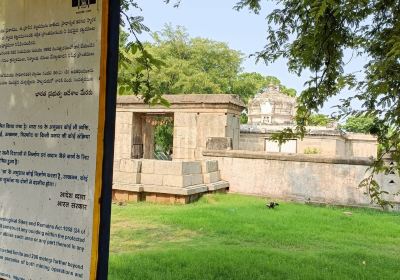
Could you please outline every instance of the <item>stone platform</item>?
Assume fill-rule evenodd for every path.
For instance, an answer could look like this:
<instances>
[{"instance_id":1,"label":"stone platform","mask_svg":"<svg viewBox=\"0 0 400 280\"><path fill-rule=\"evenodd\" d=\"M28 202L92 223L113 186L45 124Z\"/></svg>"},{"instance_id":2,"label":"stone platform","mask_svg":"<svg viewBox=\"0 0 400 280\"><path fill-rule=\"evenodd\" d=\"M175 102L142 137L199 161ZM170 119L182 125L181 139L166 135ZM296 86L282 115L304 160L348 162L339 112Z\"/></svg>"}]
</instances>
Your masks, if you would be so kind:
<instances>
[{"instance_id":1,"label":"stone platform","mask_svg":"<svg viewBox=\"0 0 400 280\"><path fill-rule=\"evenodd\" d=\"M222 180L218 166L218 160L180 161L167 161L140 159L120 159L114 167L113 192L113 201L128 201L133 202L146 201L164 203L181 204L185 204L193 202L200 198L204 193L225 192L229 189L229 183Z\"/></svg>"}]
</instances>

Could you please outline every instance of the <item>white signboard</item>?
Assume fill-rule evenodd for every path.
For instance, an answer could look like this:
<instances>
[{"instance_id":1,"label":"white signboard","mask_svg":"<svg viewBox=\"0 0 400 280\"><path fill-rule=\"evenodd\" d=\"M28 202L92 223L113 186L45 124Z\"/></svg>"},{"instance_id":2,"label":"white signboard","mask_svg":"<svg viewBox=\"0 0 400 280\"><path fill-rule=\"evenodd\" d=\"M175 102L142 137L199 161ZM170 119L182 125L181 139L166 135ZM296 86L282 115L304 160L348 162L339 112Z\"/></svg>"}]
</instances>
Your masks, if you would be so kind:
<instances>
[{"instance_id":1,"label":"white signboard","mask_svg":"<svg viewBox=\"0 0 400 280\"><path fill-rule=\"evenodd\" d=\"M101 182L102 143L103 115L102 100L104 85L100 78L104 70L102 40L105 3L101 0L0 0L0 279L91 279L95 277L99 220L99 201Z\"/></svg>"}]
</instances>

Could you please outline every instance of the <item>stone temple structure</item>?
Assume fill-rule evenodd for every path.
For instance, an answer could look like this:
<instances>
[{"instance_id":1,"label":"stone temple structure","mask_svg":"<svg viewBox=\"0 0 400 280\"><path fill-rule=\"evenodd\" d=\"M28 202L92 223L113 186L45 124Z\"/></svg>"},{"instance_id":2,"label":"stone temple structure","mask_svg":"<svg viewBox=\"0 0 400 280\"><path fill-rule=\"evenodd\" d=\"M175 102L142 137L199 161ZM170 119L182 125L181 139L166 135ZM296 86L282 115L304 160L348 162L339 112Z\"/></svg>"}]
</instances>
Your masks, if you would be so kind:
<instances>
[{"instance_id":1,"label":"stone temple structure","mask_svg":"<svg viewBox=\"0 0 400 280\"><path fill-rule=\"evenodd\" d=\"M270 140L272 135L279 132L288 127L294 127L294 117L296 113L296 98L285 95L280 91L279 86L270 85L270 86L250 100L248 107L248 124L241 125L240 146L241 150L273 152L278 153L309 154L356 157L377 157L377 141L375 136L357 133L346 133L338 129L337 124L333 123L325 127L319 126L311 126L307 127L308 131L303 139L291 139L281 145L275 142Z\"/></svg>"},{"instance_id":2,"label":"stone temple structure","mask_svg":"<svg viewBox=\"0 0 400 280\"><path fill-rule=\"evenodd\" d=\"M113 199L117 201L143 201L186 204L195 201L204 193L225 192L229 187L229 192L263 196L276 199L292 200L313 203L374 207L369 196L365 194L365 189L358 187L360 182L369 176L369 169L377 150L375 138L369 135L360 135L346 134L333 127L309 127L309 132L303 140L293 139L283 146L279 146L270 140L271 134L289 126L295 112L295 104L292 98L280 95L277 88L270 88L252 100L250 114L252 123L239 126L240 115L245 108L243 103L235 96L220 94L198 95L165 95L171 106L150 106L134 96L118 97L116 125L114 168ZM174 124L172 160L157 160L153 158L154 150L154 130L160 116L172 119ZM385 198L394 205L394 209L400 211L400 196L393 195L400 190L400 176L394 169L388 174L380 174L375 178L384 191L389 191ZM388 157L386 164L394 166L394 162Z\"/></svg>"},{"instance_id":3,"label":"stone temple structure","mask_svg":"<svg viewBox=\"0 0 400 280\"><path fill-rule=\"evenodd\" d=\"M253 99L249 101L248 112L248 124L284 125L288 125L293 124L293 119L296 113L296 99L280 92L279 86L271 85L260 93L256 95Z\"/></svg>"},{"instance_id":4,"label":"stone temple structure","mask_svg":"<svg viewBox=\"0 0 400 280\"><path fill-rule=\"evenodd\" d=\"M160 105L150 106L135 96L122 96L118 97L116 124L114 167L113 199L127 201L143 201L177 203L188 203L196 199L204 193L220 191L226 191L229 186L229 182L222 180L217 160L204 160L203 151L209 148L221 149L239 149L240 121L240 115L244 108L244 104L234 96L222 94L190 94L186 95L164 95L163 97L170 103L169 107ZM166 117L174 120L172 161L155 160L154 155L156 119L162 117Z\"/></svg>"}]
</instances>

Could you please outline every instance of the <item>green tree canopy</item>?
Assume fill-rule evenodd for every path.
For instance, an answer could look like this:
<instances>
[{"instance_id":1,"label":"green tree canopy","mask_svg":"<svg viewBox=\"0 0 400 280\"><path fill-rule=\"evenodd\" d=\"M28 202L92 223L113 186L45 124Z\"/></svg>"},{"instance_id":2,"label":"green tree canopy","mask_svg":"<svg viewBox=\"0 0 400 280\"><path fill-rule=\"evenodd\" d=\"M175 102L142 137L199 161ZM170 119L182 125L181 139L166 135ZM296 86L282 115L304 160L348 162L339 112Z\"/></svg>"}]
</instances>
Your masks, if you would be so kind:
<instances>
[{"instance_id":1,"label":"green tree canopy","mask_svg":"<svg viewBox=\"0 0 400 280\"><path fill-rule=\"evenodd\" d=\"M190 38L185 29L179 26L175 28L167 24L162 31L153 34L155 44L146 44L146 48L151 54L164 62L164 67L151 73L151 80L154 85L154 90L159 91L160 94L221 93L227 93L232 92L232 86L240 70L243 55L239 52L229 48L226 43L218 42L202 38Z\"/></svg>"},{"instance_id":2,"label":"green tree canopy","mask_svg":"<svg viewBox=\"0 0 400 280\"><path fill-rule=\"evenodd\" d=\"M373 130L375 127L375 122L374 118L366 116L350 116L342 127L344 130L348 132L361 133L369 134L374 132Z\"/></svg>"},{"instance_id":3,"label":"green tree canopy","mask_svg":"<svg viewBox=\"0 0 400 280\"><path fill-rule=\"evenodd\" d=\"M191 38L184 27L179 26L175 28L167 24L163 30L153 33L154 43L143 43L143 47L147 57L158 64L149 70L143 67L140 62L142 54L127 41L121 43L122 52L127 59L120 68L120 94L135 92L144 96L151 86L151 91L154 96L161 96L165 94L222 93L236 94L245 102L270 84L280 85L281 91L291 96L296 96L296 91L283 86L278 78L257 73L243 73L241 67L243 60L243 54L238 51L230 49L226 43L214 41L202 38ZM132 81L136 82L139 78L146 78L146 73L150 84L140 84L140 87L132 86L128 86ZM122 34L122 39L126 38L126 33Z\"/></svg>"},{"instance_id":4,"label":"green tree canopy","mask_svg":"<svg viewBox=\"0 0 400 280\"><path fill-rule=\"evenodd\" d=\"M326 126L333 121L333 119L326 115L322 114L313 114L309 117L307 125L312 126Z\"/></svg>"},{"instance_id":5,"label":"green tree canopy","mask_svg":"<svg viewBox=\"0 0 400 280\"><path fill-rule=\"evenodd\" d=\"M276 77L270 76L265 76L259 73L254 72L250 73L241 73L237 76L235 82L234 80L232 92L233 93L241 97L241 98L246 104L250 98L254 97L255 94L261 91L266 87L271 84L280 86L280 90L284 93L290 96L295 97L296 95L296 91L281 84L280 80Z\"/></svg>"}]
</instances>

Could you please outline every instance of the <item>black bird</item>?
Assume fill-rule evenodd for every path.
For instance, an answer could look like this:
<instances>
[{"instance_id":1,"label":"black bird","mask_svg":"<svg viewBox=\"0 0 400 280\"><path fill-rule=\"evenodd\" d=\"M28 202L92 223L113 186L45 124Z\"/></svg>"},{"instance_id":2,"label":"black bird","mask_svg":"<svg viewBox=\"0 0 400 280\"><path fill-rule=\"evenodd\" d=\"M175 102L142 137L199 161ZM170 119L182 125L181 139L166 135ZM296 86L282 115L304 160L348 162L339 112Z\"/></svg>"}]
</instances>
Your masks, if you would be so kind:
<instances>
[{"instance_id":1,"label":"black bird","mask_svg":"<svg viewBox=\"0 0 400 280\"><path fill-rule=\"evenodd\" d=\"M268 205L268 202L266 206L270 209L273 209L278 206L279 206L279 204L275 202L270 202Z\"/></svg>"}]
</instances>

